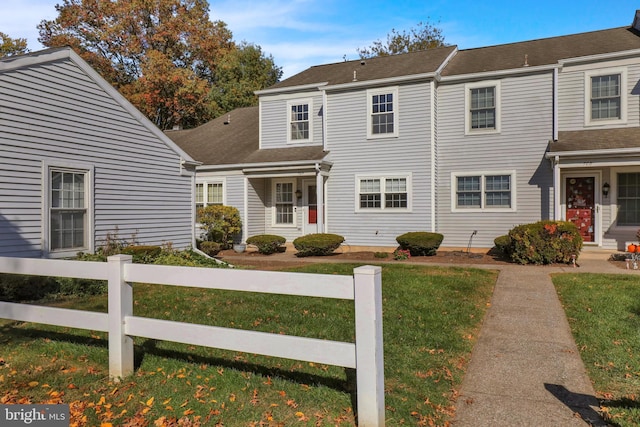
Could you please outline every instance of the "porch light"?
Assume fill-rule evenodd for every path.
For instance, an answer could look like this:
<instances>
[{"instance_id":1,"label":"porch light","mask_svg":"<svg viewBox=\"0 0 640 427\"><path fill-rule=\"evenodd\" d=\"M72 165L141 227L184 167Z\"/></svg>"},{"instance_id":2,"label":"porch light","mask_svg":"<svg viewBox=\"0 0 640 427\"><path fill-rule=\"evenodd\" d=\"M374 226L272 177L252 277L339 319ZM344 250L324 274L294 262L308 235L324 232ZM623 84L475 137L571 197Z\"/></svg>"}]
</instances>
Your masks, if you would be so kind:
<instances>
[{"instance_id":1,"label":"porch light","mask_svg":"<svg viewBox=\"0 0 640 427\"><path fill-rule=\"evenodd\" d=\"M602 190L603 196L606 197L608 196L610 188L610 186L606 181L603 185Z\"/></svg>"},{"instance_id":2,"label":"porch light","mask_svg":"<svg viewBox=\"0 0 640 427\"><path fill-rule=\"evenodd\" d=\"M301 199L302 197L302 193L300 189L298 189L295 191L295 195L297 199Z\"/></svg>"}]
</instances>

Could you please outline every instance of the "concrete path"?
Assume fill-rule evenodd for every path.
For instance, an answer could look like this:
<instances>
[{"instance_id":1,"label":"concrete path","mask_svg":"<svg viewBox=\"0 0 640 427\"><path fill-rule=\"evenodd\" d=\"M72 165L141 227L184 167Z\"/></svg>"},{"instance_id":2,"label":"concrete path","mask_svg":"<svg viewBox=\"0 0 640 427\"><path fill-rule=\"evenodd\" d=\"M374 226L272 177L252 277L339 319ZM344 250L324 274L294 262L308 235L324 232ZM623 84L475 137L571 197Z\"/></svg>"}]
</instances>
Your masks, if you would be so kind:
<instances>
[{"instance_id":1,"label":"concrete path","mask_svg":"<svg viewBox=\"0 0 640 427\"><path fill-rule=\"evenodd\" d=\"M456 403L456 416L453 422L454 427L509 426L607 426L598 413L599 404L571 333L569 325L550 278L552 272L597 272L638 274L638 271L619 269L607 262L608 254L583 252L577 268L509 266L501 268L490 307L487 313Z\"/></svg>"}]
</instances>

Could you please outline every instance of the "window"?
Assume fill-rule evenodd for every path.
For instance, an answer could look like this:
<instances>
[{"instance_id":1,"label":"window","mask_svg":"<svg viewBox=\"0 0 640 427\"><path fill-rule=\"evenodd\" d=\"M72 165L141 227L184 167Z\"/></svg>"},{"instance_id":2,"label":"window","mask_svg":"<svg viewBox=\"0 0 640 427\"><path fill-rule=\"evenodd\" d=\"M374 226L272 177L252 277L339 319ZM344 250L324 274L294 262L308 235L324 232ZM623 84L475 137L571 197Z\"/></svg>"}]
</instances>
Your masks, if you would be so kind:
<instances>
[{"instance_id":1,"label":"window","mask_svg":"<svg viewBox=\"0 0 640 427\"><path fill-rule=\"evenodd\" d=\"M406 176L400 177L375 177L357 178L358 198L357 210L395 210L400 209L409 210L409 196L410 178Z\"/></svg>"},{"instance_id":2,"label":"window","mask_svg":"<svg viewBox=\"0 0 640 427\"><path fill-rule=\"evenodd\" d=\"M309 98L309 100L288 101L289 119L289 126L288 141L293 143L296 142L308 142L312 141L312 102Z\"/></svg>"},{"instance_id":3,"label":"window","mask_svg":"<svg viewBox=\"0 0 640 427\"><path fill-rule=\"evenodd\" d=\"M591 120L612 119L620 119L621 115L621 108L620 75L608 75L604 76L597 76L591 77Z\"/></svg>"},{"instance_id":4,"label":"window","mask_svg":"<svg viewBox=\"0 0 640 427\"><path fill-rule=\"evenodd\" d=\"M452 176L452 181L454 184L453 193L453 210L484 209L503 209L515 210L513 182L514 184L514 172L502 174L480 174Z\"/></svg>"},{"instance_id":5,"label":"window","mask_svg":"<svg viewBox=\"0 0 640 427\"><path fill-rule=\"evenodd\" d=\"M617 69L613 70L606 70L606 73L598 72L585 73L585 124L598 125L614 123L620 123L626 121L626 70L622 69Z\"/></svg>"},{"instance_id":6,"label":"window","mask_svg":"<svg viewBox=\"0 0 640 427\"><path fill-rule=\"evenodd\" d=\"M221 205L224 203L223 186L223 182L197 182L195 189L195 200L196 208L212 205Z\"/></svg>"},{"instance_id":7,"label":"window","mask_svg":"<svg viewBox=\"0 0 640 427\"><path fill-rule=\"evenodd\" d=\"M398 91L396 87L392 89L376 90L367 90L369 118L368 138L387 137L391 136L394 137L398 135L398 129L396 113L398 109Z\"/></svg>"},{"instance_id":8,"label":"window","mask_svg":"<svg viewBox=\"0 0 640 427\"><path fill-rule=\"evenodd\" d=\"M274 184L275 204L274 219L274 225L295 225L294 204L295 190L293 181L276 181Z\"/></svg>"},{"instance_id":9,"label":"window","mask_svg":"<svg viewBox=\"0 0 640 427\"><path fill-rule=\"evenodd\" d=\"M71 251L75 252L80 249L85 249L89 247L89 209L89 193L88 189L89 181L89 170L80 170L49 167L48 172L48 196L49 222L48 226L49 242L49 250L56 252Z\"/></svg>"},{"instance_id":10,"label":"window","mask_svg":"<svg viewBox=\"0 0 640 427\"><path fill-rule=\"evenodd\" d=\"M466 104L467 106L465 115L466 121L466 131L470 134L476 133L499 132L500 100L500 86L499 82L483 82L466 85Z\"/></svg>"},{"instance_id":11,"label":"window","mask_svg":"<svg viewBox=\"0 0 640 427\"><path fill-rule=\"evenodd\" d=\"M619 173L617 183L617 203L618 207L617 218L617 225L624 226L636 226L640 225L640 173Z\"/></svg>"}]
</instances>

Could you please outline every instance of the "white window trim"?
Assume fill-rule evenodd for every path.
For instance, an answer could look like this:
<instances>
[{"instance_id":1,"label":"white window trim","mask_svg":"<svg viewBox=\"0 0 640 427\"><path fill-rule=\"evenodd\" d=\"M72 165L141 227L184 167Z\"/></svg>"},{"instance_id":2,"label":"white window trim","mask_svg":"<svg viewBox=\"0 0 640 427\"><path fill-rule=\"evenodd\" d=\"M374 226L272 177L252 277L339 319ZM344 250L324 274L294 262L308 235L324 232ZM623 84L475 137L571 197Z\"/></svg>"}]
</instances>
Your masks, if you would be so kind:
<instances>
[{"instance_id":1,"label":"white window trim","mask_svg":"<svg viewBox=\"0 0 640 427\"><path fill-rule=\"evenodd\" d=\"M272 179L272 189L271 193L272 203L271 211L272 211L271 219L272 227L277 228L296 228L298 220L297 216L297 202L295 194L297 190L297 179ZM292 185L293 197L293 221L291 224L287 224L277 223L276 218L277 218L276 195L276 184L289 183L294 184Z\"/></svg>"},{"instance_id":2,"label":"white window trim","mask_svg":"<svg viewBox=\"0 0 640 427\"><path fill-rule=\"evenodd\" d=\"M355 175L355 211L362 213L403 213L412 212L412 201L413 197L412 192L412 173L391 173L390 174L378 175ZM406 179L407 191L407 208L386 208L385 205L384 195L385 191L385 179L397 179L399 178ZM366 179L376 179L380 180L381 188L381 208L360 208L360 181Z\"/></svg>"},{"instance_id":3,"label":"white window trim","mask_svg":"<svg viewBox=\"0 0 640 427\"><path fill-rule=\"evenodd\" d=\"M367 101L367 115L366 119L367 127L367 139L396 138L399 136L399 105L398 86L393 87L370 89L366 91ZM389 94L390 92L393 96L394 133L374 134L372 131L372 116L373 112L372 99L373 95Z\"/></svg>"},{"instance_id":4,"label":"white window trim","mask_svg":"<svg viewBox=\"0 0 640 427\"><path fill-rule=\"evenodd\" d=\"M627 105L628 101L627 86L627 68L608 68L606 69L602 69L590 71L586 71L584 75L584 94L585 98L584 107L584 120L585 126L604 126L616 124L627 124ZM596 120L592 120L591 115L591 81L592 77L611 75L614 75L619 73L620 77L620 92L621 102L620 119Z\"/></svg>"},{"instance_id":5,"label":"white window trim","mask_svg":"<svg viewBox=\"0 0 640 427\"><path fill-rule=\"evenodd\" d=\"M287 143L292 144L309 143L313 142L313 118L314 114L313 103L313 99L309 98L301 99L289 100L287 103ZM302 105L304 104L308 104L309 112L309 139L292 139L291 134L291 107L294 105Z\"/></svg>"},{"instance_id":6,"label":"white window trim","mask_svg":"<svg viewBox=\"0 0 640 427\"><path fill-rule=\"evenodd\" d=\"M517 211L517 197L516 174L516 170L499 170L497 171L479 171L459 173L453 172L451 174L451 212L493 212L500 213ZM485 181L484 177L489 176L497 176L500 175L510 175L511 195L511 206L507 208L492 207L488 208L484 206L485 200ZM461 208L457 206L457 178L466 176L479 176L481 185L480 191L481 195L481 208Z\"/></svg>"},{"instance_id":7,"label":"white window trim","mask_svg":"<svg viewBox=\"0 0 640 427\"><path fill-rule=\"evenodd\" d=\"M619 167L611 168L610 173L610 191L608 196L610 211L611 224L616 230L630 232L630 236L634 238L636 230L640 227L636 225L618 225L617 221L618 209L618 205L617 201L618 195L618 173L640 173L640 169L637 167L630 166L628 167ZM634 240L630 238L629 240Z\"/></svg>"},{"instance_id":8,"label":"white window trim","mask_svg":"<svg viewBox=\"0 0 640 427\"><path fill-rule=\"evenodd\" d=\"M203 184L203 205L207 206L210 204L208 200L208 185L213 184L222 184L222 205L226 205L227 194L226 189L227 189L226 180L223 178L196 178L196 184ZM194 195L194 201L195 199L195 193ZM195 186L194 189L195 192Z\"/></svg>"},{"instance_id":9,"label":"white window trim","mask_svg":"<svg viewBox=\"0 0 640 427\"><path fill-rule=\"evenodd\" d=\"M41 236L43 253L45 257L53 258L74 257L79 251L92 253L95 251L94 244L94 232L95 228L94 219L94 166L90 164L64 161L48 160L44 160L42 164L42 234ZM50 209L50 174L52 169L86 174L85 203L86 208L85 231L85 244L82 248L78 248L54 250L51 249L50 234L50 226L51 222Z\"/></svg>"},{"instance_id":10,"label":"white window trim","mask_svg":"<svg viewBox=\"0 0 640 427\"><path fill-rule=\"evenodd\" d=\"M465 84L465 135L474 135L497 134L501 132L501 83L498 79L491 81L485 81ZM495 98L496 102L495 107L495 118L496 124L495 129L471 129L471 89L487 88L490 87L495 87Z\"/></svg>"}]
</instances>

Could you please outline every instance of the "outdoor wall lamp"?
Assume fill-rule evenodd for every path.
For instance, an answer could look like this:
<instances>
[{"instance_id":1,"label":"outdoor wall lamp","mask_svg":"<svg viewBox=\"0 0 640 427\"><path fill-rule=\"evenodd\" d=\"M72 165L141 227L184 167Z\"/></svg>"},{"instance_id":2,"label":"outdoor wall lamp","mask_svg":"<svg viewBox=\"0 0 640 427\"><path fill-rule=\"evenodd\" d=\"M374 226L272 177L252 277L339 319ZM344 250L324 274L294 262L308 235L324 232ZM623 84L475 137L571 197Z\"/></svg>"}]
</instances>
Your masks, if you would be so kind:
<instances>
[{"instance_id":1,"label":"outdoor wall lamp","mask_svg":"<svg viewBox=\"0 0 640 427\"><path fill-rule=\"evenodd\" d=\"M608 196L610 188L610 186L606 181L603 185L602 190L603 196L606 197Z\"/></svg>"},{"instance_id":2,"label":"outdoor wall lamp","mask_svg":"<svg viewBox=\"0 0 640 427\"><path fill-rule=\"evenodd\" d=\"M298 189L295 191L295 195L297 199L301 199L302 197L302 193L300 189Z\"/></svg>"}]
</instances>

